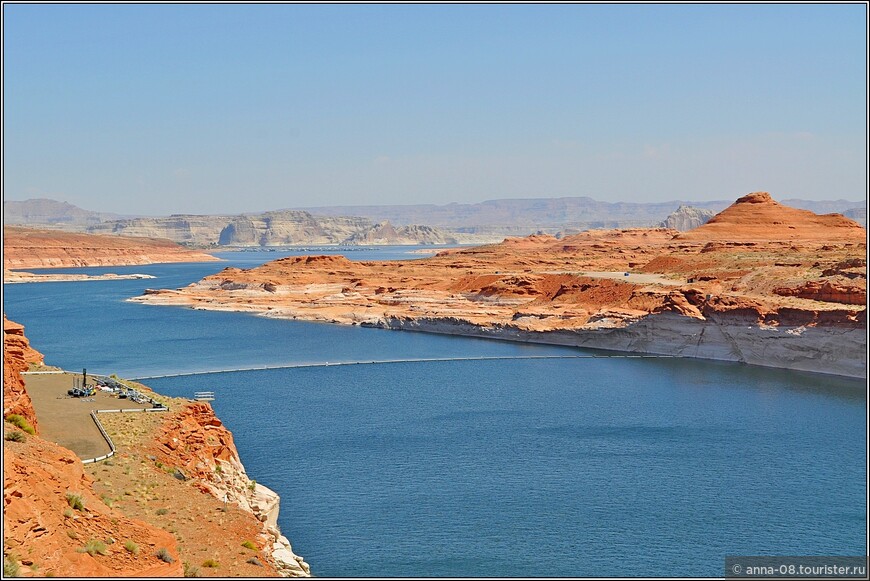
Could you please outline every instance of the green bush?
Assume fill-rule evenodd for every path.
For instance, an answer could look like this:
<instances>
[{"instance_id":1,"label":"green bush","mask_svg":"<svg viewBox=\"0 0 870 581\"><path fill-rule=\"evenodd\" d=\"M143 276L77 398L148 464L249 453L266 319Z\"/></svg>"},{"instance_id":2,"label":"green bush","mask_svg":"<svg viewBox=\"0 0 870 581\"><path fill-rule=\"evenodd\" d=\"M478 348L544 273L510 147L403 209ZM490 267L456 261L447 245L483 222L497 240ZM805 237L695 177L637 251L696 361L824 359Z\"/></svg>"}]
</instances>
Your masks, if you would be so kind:
<instances>
[{"instance_id":1,"label":"green bush","mask_svg":"<svg viewBox=\"0 0 870 581\"><path fill-rule=\"evenodd\" d=\"M11 556L9 557L4 557L4 562L3 573L4 577L19 577L19 564L16 559Z\"/></svg>"},{"instance_id":2,"label":"green bush","mask_svg":"<svg viewBox=\"0 0 870 581\"><path fill-rule=\"evenodd\" d=\"M156 552L156 556L161 560L165 562L170 564L174 562L174 558L171 556L166 548L161 548Z\"/></svg>"},{"instance_id":3,"label":"green bush","mask_svg":"<svg viewBox=\"0 0 870 581\"><path fill-rule=\"evenodd\" d=\"M4 419L17 427L31 435L35 435L35 430L23 416L16 414L11 414Z\"/></svg>"},{"instance_id":4,"label":"green bush","mask_svg":"<svg viewBox=\"0 0 870 581\"><path fill-rule=\"evenodd\" d=\"M212 559L208 559L202 563L203 568L204 567L211 568L215 568L219 567L219 563L216 561Z\"/></svg>"},{"instance_id":5,"label":"green bush","mask_svg":"<svg viewBox=\"0 0 870 581\"><path fill-rule=\"evenodd\" d=\"M25 441L25 436L23 432L16 430L15 431L7 432L4 437L5 441L16 442L21 442Z\"/></svg>"},{"instance_id":6,"label":"green bush","mask_svg":"<svg viewBox=\"0 0 870 581\"><path fill-rule=\"evenodd\" d=\"M84 506L83 498L79 495L71 493L67 493L66 498L70 507L76 510L82 510Z\"/></svg>"},{"instance_id":7,"label":"green bush","mask_svg":"<svg viewBox=\"0 0 870 581\"><path fill-rule=\"evenodd\" d=\"M188 562L184 562L183 565L184 577L200 577L199 567L191 566Z\"/></svg>"},{"instance_id":8,"label":"green bush","mask_svg":"<svg viewBox=\"0 0 870 581\"><path fill-rule=\"evenodd\" d=\"M97 540L91 540L84 546L83 552L86 552L92 556L96 554L105 555L107 554L107 546L104 542Z\"/></svg>"},{"instance_id":9,"label":"green bush","mask_svg":"<svg viewBox=\"0 0 870 581\"><path fill-rule=\"evenodd\" d=\"M258 550L257 546L251 541L247 540L243 542L241 546L248 549L253 550Z\"/></svg>"},{"instance_id":10,"label":"green bush","mask_svg":"<svg viewBox=\"0 0 870 581\"><path fill-rule=\"evenodd\" d=\"M124 545L125 549L129 552L135 555L139 553L139 549L138 545L134 542L130 540L129 540L124 543Z\"/></svg>"},{"instance_id":11,"label":"green bush","mask_svg":"<svg viewBox=\"0 0 870 581\"><path fill-rule=\"evenodd\" d=\"M167 508L161 508L156 510L156 514L161 516L166 514L169 512Z\"/></svg>"}]
</instances>

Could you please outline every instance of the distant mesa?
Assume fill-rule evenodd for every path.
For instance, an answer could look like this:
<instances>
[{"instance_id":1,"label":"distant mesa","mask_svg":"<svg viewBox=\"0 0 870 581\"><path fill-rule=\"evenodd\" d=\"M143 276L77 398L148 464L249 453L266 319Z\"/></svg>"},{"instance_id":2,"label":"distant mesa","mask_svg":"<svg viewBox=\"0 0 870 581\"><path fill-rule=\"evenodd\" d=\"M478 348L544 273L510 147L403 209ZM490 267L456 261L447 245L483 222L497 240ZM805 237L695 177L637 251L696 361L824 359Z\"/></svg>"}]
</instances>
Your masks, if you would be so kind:
<instances>
[{"instance_id":1,"label":"distant mesa","mask_svg":"<svg viewBox=\"0 0 870 581\"><path fill-rule=\"evenodd\" d=\"M411 225L399 227L395 227L388 221L384 221L365 230L354 234L344 241L343 244L354 245L360 244L375 245L405 245L410 244L433 245L458 244L457 239L439 228L422 225Z\"/></svg>"},{"instance_id":2,"label":"distant mesa","mask_svg":"<svg viewBox=\"0 0 870 581\"><path fill-rule=\"evenodd\" d=\"M754 192L740 198L730 206L712 218L706 224L680 234L674 239L691 241L776 240L809 240L837 242L849 241L862 242L866 240L866 231L860 224L840 214L831 214L819 215L807 210L802 210L785 206L777 202L766 192Z\"/></svg>"},{"instance_id":3,"label":"distant mesa","mask_svg":"<svg viewBox=\"0 0 870 581\"><path fill-rule=\"evenodd\" d=\"M713 210L684 205L680 205L677 210L672 213L663 221L658 224L658 227L673 229L680 231L686 231L694 229L708 222L716 214Z\"/></svg>"}]
</instances>

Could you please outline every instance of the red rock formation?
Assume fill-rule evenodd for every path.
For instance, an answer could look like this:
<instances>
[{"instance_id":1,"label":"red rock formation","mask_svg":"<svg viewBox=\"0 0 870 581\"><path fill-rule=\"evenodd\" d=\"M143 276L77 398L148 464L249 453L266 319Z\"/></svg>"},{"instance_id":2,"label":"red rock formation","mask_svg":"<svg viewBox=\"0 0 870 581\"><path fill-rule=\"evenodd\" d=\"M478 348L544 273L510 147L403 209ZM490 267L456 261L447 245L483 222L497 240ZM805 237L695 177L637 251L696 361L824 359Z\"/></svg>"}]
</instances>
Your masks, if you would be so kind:
<instances>
[{"instance_id":1,"label":"red rock formation","mask_svg":"<svg viewBox=\"0 0 870 581\"><path fill-rule=\"evenodd\" d=\"M818 215L809 211L784 206L774 201L768 192L755 192L739 198L736 202L715 216L702 226L675 236L679 240L707 241L712 240L732 241L737 240L821 240L829 242L840 241L865 241L867 231L856 222L839 214Z\"/></svg>"},{"instance_id":2,"label":"red rock formation","mask_svg":"<svg viewBox=\"0 0 870 581\"><path fill-rule=\"evenodd\" d=\"M38 433L38 424L31 400L25 389L23 380L20 373L26 370L30 363L43 363L43 355L32 348L24 334L24 326L8 320L4 313L4 373L3 377L4 395L4 418L12 414L22 415Z\"/></svg>"},{"instance_id":3,"label":"red rock formation","mask_svg":"<svg viewBox=\"0 0 870 581\"><path fill-rule=\"evenodd\" d=\"M238 506L252 515L258 523L262 523L262 534L266 541L264 550L265 554L282 576L310 576L309 564L293 553L289 542L276 527L280 498L269 489L249 479L238 455L231 433L214 414L213 410L207 403L193 402L167 415L154 437L150 450L159 462L175 472L178 477L192 482L199 490L227 503Z\"/></svg>"},{"instance_id":4,"label":"red rock formation","mask_svg":"<svg viewBox=\"0 0 870 581\"><path fill-rule=\"evenodd\" d=\"M781 296L791 296L820 301L854 305L861 305L866 304L866 289L859 286L833 282L829 280L821 281L813 280L796 287L777 287L772 291Z\"/></svg>"},{"instance_id":5,"label":"red rock formation","mask_svg":"<svg viewBox=\"0 0 870 581\"><path fill-rule=\"evenodd\" d=\"M40 230L18 227L4 227L4 270L12 269L67 267L136 265L169 262L198 262L218 260L217 258L202 252L189 250L173 242L163 239L126 237L103 235L82 234L51 230Z\"/></svg>"},{"instance_id":6,"label":"red rock formation","mask_svg":"<svg viewBox=\"0 0 870 581\"><path fill-rule=\"evenodd\" d=\"M231 432L225 428L207 403L195 402L187 405L179 411L168 416L155 436L153 452L163 464L180 468L187 477L206 482L213 482L217 480L216 467L222 462L239 461Z\"/></svg>"}]
</instances>

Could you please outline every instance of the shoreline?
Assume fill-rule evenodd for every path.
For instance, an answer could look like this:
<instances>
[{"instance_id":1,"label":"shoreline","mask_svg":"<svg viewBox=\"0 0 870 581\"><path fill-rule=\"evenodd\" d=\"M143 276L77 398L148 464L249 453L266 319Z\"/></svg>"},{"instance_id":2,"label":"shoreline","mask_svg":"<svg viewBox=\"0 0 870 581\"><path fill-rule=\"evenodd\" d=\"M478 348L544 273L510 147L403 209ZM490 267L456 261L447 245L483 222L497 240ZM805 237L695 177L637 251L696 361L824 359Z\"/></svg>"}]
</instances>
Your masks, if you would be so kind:
<instances>
[{"instance_id":1,"label":"shoreline","mask_svg":"<svg viewBox=\"0 0 870 581\"><path fill-rule=\"evenodd\" d=\"M612 352L634 353L666 357L731 362L775 369L783 369L866 381L866 329L841 329L828 331L818 327L748 327L744 325L726 325L668 313L647 316L625 327L582 330L529 331L512 327L483 327L462 321L389 319L382 325L362 325L389 329L454 335L499 340L594 349ZM790 353L811 351L814 339L823 347L816 350L816 357L804 357L798 360L786 358ZM827 345L825 340L843 338L834 345ZM843 351L854 357L833 357Z\"/></svg>"},{"instance_id":2,"label":"shoreline","mask_svg":"<svg viewBox=\"0 0 870 581\"><path fill-rule=\"evenodd\" d=\"M762 367L784 369L856 379L867 379L867 327L809 326L761 326L712 318L700 319L671 312L655 313L632 320L621 326L600 326L589 329L570 329L539 331L522 329L511 325L484 325L453 317L431 317L371 316L346 320L288 309L270 310L255 306L244 308L230 304L191 304L185 300L173 300L168 292L131 297L127 301L160 306L177 306L200 310L239 312L272 318L463 336L498 340L588 348L609 351L735 362Z\"/></svg>"},{"instance_id":3,"label":"shoreline","mask_svg":"<svg viewBox=\"0 0 870 581\"><path fill-rule=\"evenodd\" d=\"M113 280L128 280L151 279L157 278L155 276L146 274L120 274L108 273L100 275L74 274L36 274L28 272L7 272L4 275L3 284L12 284L40 283L57 282L83 282Z\"/></svg>"}]
</instances>

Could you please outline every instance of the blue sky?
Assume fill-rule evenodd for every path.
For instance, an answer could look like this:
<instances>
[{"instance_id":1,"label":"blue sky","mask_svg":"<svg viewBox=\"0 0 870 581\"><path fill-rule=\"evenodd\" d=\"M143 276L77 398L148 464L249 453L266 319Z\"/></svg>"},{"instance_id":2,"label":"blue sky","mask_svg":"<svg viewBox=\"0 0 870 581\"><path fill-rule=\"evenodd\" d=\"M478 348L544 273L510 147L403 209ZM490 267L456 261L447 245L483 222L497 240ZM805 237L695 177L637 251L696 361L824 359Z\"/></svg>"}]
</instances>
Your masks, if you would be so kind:
<instances>
[{"instance_id":1,"label":"blue sky","mask_svg":"<svg viewBox=\"0 0 870 581\"><path fill-rule=\"evenodd\" d=\"M733 199L751 191L768 190L777 198L863 200L867 189L867 9L865 5L289 5L5 5L4 10L4 199L51 197L91 209L129 214L242 212L318 205L474 202L498 198L584 196L610 201L643 201Z\"/></svg>"}]
</instances>

